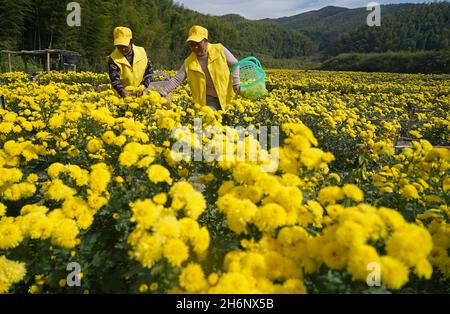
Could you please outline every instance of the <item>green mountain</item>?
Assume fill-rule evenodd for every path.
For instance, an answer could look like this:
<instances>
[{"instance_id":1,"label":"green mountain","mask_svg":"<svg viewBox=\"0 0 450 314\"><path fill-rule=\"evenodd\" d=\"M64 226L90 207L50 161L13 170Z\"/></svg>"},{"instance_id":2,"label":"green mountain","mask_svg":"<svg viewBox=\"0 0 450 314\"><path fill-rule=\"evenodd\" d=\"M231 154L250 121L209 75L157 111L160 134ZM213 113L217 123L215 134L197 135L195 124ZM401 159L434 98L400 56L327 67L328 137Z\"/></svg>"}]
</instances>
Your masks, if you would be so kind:
<instances>
[{"instance_id":1,"label":"green mountain","mask_svg":"<svg viewBox=\"0 0 450 314\"><path fill-rule=\"evenodd\" d=\"M330 18L334 19L335 18L344 15L346 15L353 10L347 8L331 6L328 6L321 9L307 12L292 16L275 19L264 19L267 21L272 21L286 28L294 30L305 31L309 31L314 30L318 28L323 28L324 24L330 23ZM339 23L338 27L342 29L342 23ZM348 22L348 19L345 19L345 22Z\"/></svg>"},{"instance_id":2,"label":"green mountain","mask_svg":"<svg viewBox=\"0 0 450 314\"><path fill-rule=\"evenodd\" d=\"M339 34L349 32L358 27L366 25L366 20L367 16L370 12L365 8L350 9L341 7L328 6L318 10L304 13L293 16L270 20L288 29L310 32L333 34ZM381 5L381 12L383 18L392 13L401 11L416 4L394 4L392 5Z\"/></svg>"},{"instance_id":3,"label":"green mountain","mask_svg":"<svg viewBox=\"0 0 450 314\"><path fill-rule=\"evenodd\" d=\"M381 27L368 27L366 21L367 17L370 12L365 8L350 9L330 6L314 11L304 13L290 17L268 20L276 23L287 29L303 32L312 39L319 44L320 51L326 55L334 55L344 52L381 52L385 51L446 49L446 43L450 38L447 31L450 27L450 2L419 4L394 4L381 6ZM436 41L442 42L441 46Z\"/></svg>"},{"instance_id":4,"label":"green mountain","mask_svg":"<svg viewBox=\"0 0 450 314\"><path fill-rule=\"evenodd\" d=\"M407 51L411 52L436 50L450 50L450 2L441 2L443 3L421 4L405 7L400 10L391 12L382 16L381 23L381 27L376 27L360 26L355 30L342 34L333 42L333 46L328 47L328 53L335 55L342 53L351 52L367 53L372 52Z\"/></svg>"},{"instance_id":5,"label":"green mountain","mask_svg":"<svg viewBox=\"0 0 450 314\"><path fill-rule=\"evenodd\" d=\"M367 16L370 12L365 8L348 9L340 7L328 6L316 11L312 11L293 16L270 20L282 26L287 29L301 31L308 35L312 39L319 43L321 50L327 50L333 44L337 37L343 34L348 33L358 28L366 25L366 20ZM382 17L396 11L400 11L409 6L413 6L415 4L401 4L397 5L389 5L381 7Z\"/></svg>"}]
</instances>

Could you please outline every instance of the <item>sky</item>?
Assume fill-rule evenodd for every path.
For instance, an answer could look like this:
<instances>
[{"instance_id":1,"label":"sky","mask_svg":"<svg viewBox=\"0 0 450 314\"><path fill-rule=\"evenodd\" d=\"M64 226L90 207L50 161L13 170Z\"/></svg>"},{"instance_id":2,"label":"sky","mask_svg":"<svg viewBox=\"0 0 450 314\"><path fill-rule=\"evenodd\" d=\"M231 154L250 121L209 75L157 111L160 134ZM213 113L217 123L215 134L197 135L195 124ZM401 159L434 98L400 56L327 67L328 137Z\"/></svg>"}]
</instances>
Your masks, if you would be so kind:
<instances>
[{"instance_id":1,"label":"sky","mask_svg":"<svg viewBox=\"0 0 450 314\"><path fill-rule=\"evenodd\" d=\"M370 0L319 0L315 1L307 0L174 0L185 7L203 13L213 15L222 15L235 13L250 19L277 18L287 16L292 16L301 13L322 8L329 5L351 8L366 7ZM417 0L378 0L377 3L382 4L413 3L435 2L437 1Z\"/></svg>"}]
</instances>

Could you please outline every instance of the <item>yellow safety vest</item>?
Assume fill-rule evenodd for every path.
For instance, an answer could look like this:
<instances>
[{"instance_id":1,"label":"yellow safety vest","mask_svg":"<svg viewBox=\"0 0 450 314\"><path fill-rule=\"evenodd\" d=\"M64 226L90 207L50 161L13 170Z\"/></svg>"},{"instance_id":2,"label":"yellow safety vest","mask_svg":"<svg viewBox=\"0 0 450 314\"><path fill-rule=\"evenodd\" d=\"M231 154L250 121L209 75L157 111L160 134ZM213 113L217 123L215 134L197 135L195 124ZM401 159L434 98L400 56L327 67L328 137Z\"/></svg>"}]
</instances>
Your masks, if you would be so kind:
<instances>
[{"instance_id":1,"label":"yellow safety vest","mask_svg":"<svg viewBox=\"0 0 450 314\"><path fill-rule=\"evenodd\" d=\"M133 50L134 54L133 65L129 63L125 56L116 49L114 51L110 56L114 63L119 67L120 71L120 78L124 86L125 87L129 86L138 87L142 83L148 61L147 55L145 49L141 47L133 45Z\"/></svg>"},{"instance_id":2,"label":"yellow safety vest","mask_svg":"<svg viewBox=\"0 0 450 314\"><path fill-rule=\"evenodd\" d=\"M208 44L208 68L222 108L224 111L235 95L233 88L233 84L226 58L223 48L221 44ZM186 70L187 78L192 94L194 102L204 106L206 103L206 77L198 60L196 55L193 52L185 61L184 65Z\"/></svg>"}]
</instances>

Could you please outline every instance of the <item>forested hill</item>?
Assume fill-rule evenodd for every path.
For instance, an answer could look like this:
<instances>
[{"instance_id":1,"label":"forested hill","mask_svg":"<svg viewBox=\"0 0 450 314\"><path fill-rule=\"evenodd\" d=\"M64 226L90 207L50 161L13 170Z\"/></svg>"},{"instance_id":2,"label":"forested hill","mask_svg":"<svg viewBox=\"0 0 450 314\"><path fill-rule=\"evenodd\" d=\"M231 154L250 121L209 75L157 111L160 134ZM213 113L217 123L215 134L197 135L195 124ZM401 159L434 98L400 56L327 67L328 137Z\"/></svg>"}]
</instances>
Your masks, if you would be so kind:
<instances>
[{"instance_id":1,"label":"forested hill","mask_svg":"<svg viewBox=\"0 0 450 314\"><path fill-rule=\"evenodd\" d=\"M366 23L368 12L366 8L350 9L335 7L328 7L290 17L271 20L287 29L301 31L320 44L320 50L327 55L335 55L345 52L375 52L398 51L439 50L450 48L450 2L422 4L408 4L386 5L381 6L381 27L368 27Z\"/></svg>"},{"instance_id":2,"label":"forested hill","mask_svg":"<svg viewBox=\"0 0 450 314\"><path fill-rule=\"evenodd\" d=\"M329 47L329 52L334 55L345 52L376 52L399 51L446 50L450 49L450 3L438 3L430 5L420 5L408 6L403 9L387 15L381 20L382 27L375 27L369 28L362 26L351 32L340 35L333 46Z\"/></svg>"},{"instance_id":3,"label":"forested hill","mask_svg":"<svg viewBox=\"0 0 450 314\"><path fill-rule=\"evenodd\" d=\"M295 30L304 32L310 37L320 44L320 50L328 50L330 47L340 35L351 32L361 27L368 28L366 21L367 17L370 12L365 7L361 8L351 9L333 6L328 6L318 10L312 11L289 17L266 21L272 21L282 26L287 29ZM381 6L382 19L396 12L402 11L411 6L417 6L414 4L397 4L395 5L385 5Z\"/></svg>"},{"instance_id":4,"label":"forested hill","mask_svg":"<svg viewBox=\"0 0 450 314\"><path fill-rule=\"evenodd\" d=\"M237 22L227 17L216 17L205 15L186 9L170 0L78 0L81 6L81 27L68 27L66 21L67 16L66 1L56 0L1 0L0 5L0 49L38 49L51 47L75 50L82 53L85 59L94 70L104 64L104 58L113 50L112 31L115 26L122 25L130 26L134 33L135 43L143 46L149 51L157 66L177 67L188 52L185 42L189 27L194 24L199 24L208 28L212 42L222 42L238 55L255 54L260 53L276 58L292 58L311 55L317 52L318 45L301 32L285 29L273 22L251 21L242 18Z\"/></svg>"},{"instance_id":5,"label":"forested hill","mask_svg":"<svg viewBox=\"0 0 450 314\"><path fill-rule=\"evenodd\" d=\"M366 24L366 18L369 13L366 8L352 9L336 7L328 7L294 16L279 19L254 21L248 20L238 15L226 15L219 17L201 14L187 9L169 0L78 0L82 8L81 19L81 27L69 27L66 22L67 15L66 6L69 1L53 0L1 0L0 5L0 49L31 49L58 48L74 50L83 53L83 67L93 70L103 70L106 56L112 51L112 29L118 25L126 25L133 29L136 44L144 46L149 52L156 66L176 68L189 53L185 40L187 31L192 24L199 24L209 28L211 42L222 42L240 57L251 54L266 56L271 59L294 60L301 58L321 57L325 59L343 52L373 52L396 51L439 50L449 49L450 31L450 2L427 4L404 4L381 6L382 26L369 28Z\"/></svg>"}]
</instances>

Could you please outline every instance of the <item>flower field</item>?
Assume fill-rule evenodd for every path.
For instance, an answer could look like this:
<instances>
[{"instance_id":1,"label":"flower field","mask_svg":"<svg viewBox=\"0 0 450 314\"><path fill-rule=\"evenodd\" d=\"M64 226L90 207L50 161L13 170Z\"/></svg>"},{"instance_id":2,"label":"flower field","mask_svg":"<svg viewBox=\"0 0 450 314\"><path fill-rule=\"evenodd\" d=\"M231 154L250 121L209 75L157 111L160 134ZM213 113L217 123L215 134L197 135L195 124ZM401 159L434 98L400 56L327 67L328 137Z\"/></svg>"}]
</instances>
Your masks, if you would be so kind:
<instances>
[{"instance_id":1,"label":"flower field","mask_svg":"<svg viewBox=\"0 0 450 314\"><path fill-rule=\"evenodd\" d=\"M449 168L450 160L450 76L269 70L266 83L269 92L265 98L255 101L237 98L224 113L192 104L187 86L181 86L172 95L171 105L155 91L138 98L119 99L110 88L107 74L43 72L32 79L21 73L0 73L0 93L5 99L0 111L0 293L409 293L450 292L450 270ZM262 170L267 160L248 161L177 158L171 147L181 140L198 149L219 147L224 143L241 144L247 156L251 144L256 144L261 155L278 154L278 168L271 172ZM232 127L280 126L280 146L260 147L253 136L209 136L194 132L194 118L202 118L203 128L212 126L225 131ZM79 284L72 285L70 263L78 263L80 270L75 276ZM218 149L218 155L229 153Z\"/></svg>"}]
</instances>

